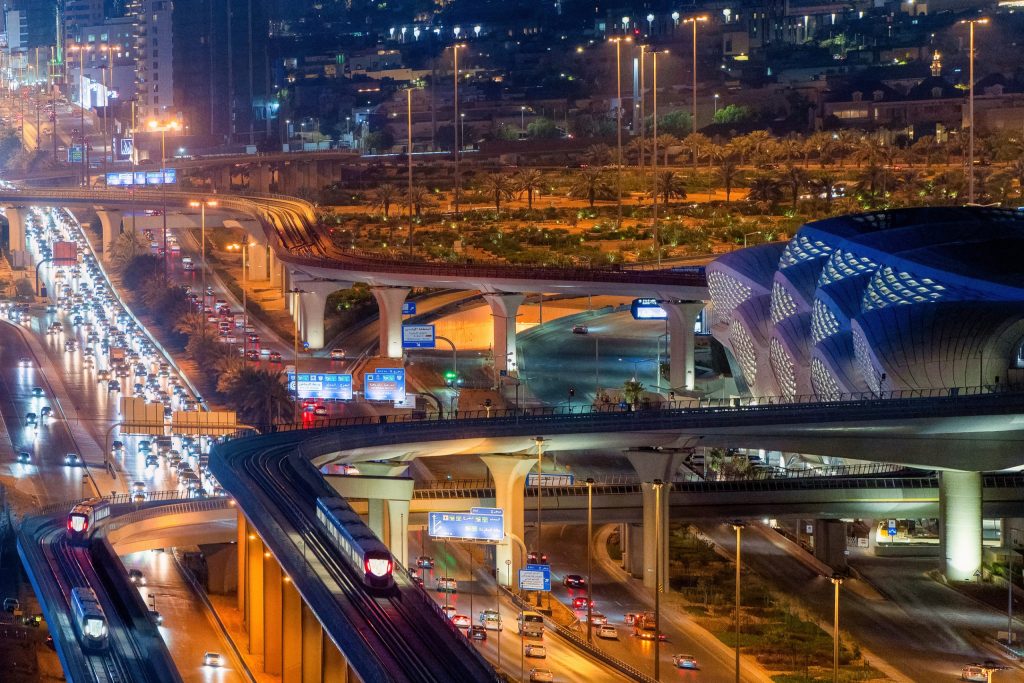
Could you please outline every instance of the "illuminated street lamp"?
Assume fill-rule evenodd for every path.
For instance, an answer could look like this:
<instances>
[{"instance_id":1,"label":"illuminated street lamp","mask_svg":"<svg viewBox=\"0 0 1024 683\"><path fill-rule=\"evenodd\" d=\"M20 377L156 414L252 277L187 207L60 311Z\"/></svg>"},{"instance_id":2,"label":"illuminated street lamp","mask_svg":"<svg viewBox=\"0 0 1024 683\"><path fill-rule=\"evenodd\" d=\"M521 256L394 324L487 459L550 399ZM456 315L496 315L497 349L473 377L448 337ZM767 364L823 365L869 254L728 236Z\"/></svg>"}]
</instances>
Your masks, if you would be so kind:
<instances>
[{"instance_id":1,"label":"illuminated street lamp","mask_svg":"<svg viewBox=\"0 0 1024 683\"><path fill-rule=\"evenodd\" d=\"M452 123L454 140L453 150L455 165L455 182L454 205L456 219L460 214L460 203L461 185L460 162L459 108L458 85L459 77L458 56L459 50L466 46L455 43L452 47L453 55L453 100L454 114ZM459 27L455 27L456 37L460 31Z\"/></svg>"},{"instance_id":2,"label":"illuminated street lamp","mask_svg":"<svg viewBox=\"0 0 1024 683\"><path fill-rule=\"evenodd\" d=\"M692 95L693 99L692 108L692 119L691 124L692 132L697 132L698 129L697 124L697 26L699 22L708 22L709 18L705 14L684 19L682 23L692 23L693 27L693 74Z\"/></svg>"},{"instance_id":3,"label":"illuminated street lamp","mask_svg":"<svg viewBox=\"0 0 1024 683\"><path fill-rule=\"evenodd\" d=\"M732 521L731 525L736 534L735 575L735 682L740 683L740 670L741 656L740 651L741 643L740 639L741 613L741 533L746 525L741 521Z\"/></svg>"},{"instance_id":4,"label":"illuminated street lamp","mask_svg":"<svg viewBox=\"0 0 1024 683\"><path fill-rule=\"evenodd\" d=\"M592 643L592 609L593 605L592 594L592 560L593 552L592 548L593 530L593 509L592 504L593 486L596 481L592 478L587 478L586 482L587 490L587 503L588 507L587 518L587 633L587 639L588 643Z\"/></svg>"},{"instance_id":5,"label":"illuminated street lamp","mask_svg":"<svg viewBox=\"0 0 1024 683\"><path fill-rule=\"evenodd\" d=\"M166 157L166 131L179 131L183 128L181 122L174 118L164 121L151 117L147 122L147 128L152 132L161 132L161 165L160 169L161 179L162 225L163 235L163 268L164 280L167 281L168 255L166 204L166 177L165 173Z\"/></svg>"},{"instance_id":6,"label":"illuminated street lamp","mask_svg":"<svg viewBox=\"0 0 1024 683\"><path fill-rule=\"evenodd\" d=\"M833 645L833 672L832 679L833 683L838 683L839 657L839 606L840 588L845 578L842 574L834 573L829 579L834 586L834 612Z\"/></svg>"},{"instance_id":7,"label":"illuminated street lamp","mask_svg":"<svg viewBox=\"0 0 1024 683\"><path fill-rule=\"evenodd\" d=\"M623 36L610 39L616 45L616 71L617 93L616 122L617 144L616 177L617 203L617 217L616 228L620 227L622 220L622 184L621 180L622 164L622 89L621 66L621 44L624 40L628 42L631 38ZM623 17L624 23L627 23L628 17Z\"/></svg>"},{"instance_id":8,"label":"illuminated street lamp","mask_svg":"<svg viewBox=\"0 0 1024 683\"><path fill-rule=\"evenodd\" d=\"M245 235L245 243L234 243L227 245L227 249L233 251L241 251L242 259L242 265L243 323L242 327L243 347L243 366L247 364L247 334L248 321L247 314L247 265L248 241L248 235ZM298 381L296 374L296 389ZM205 296L205 286L204 288L204 298Z\"/></svg>"},{"instance_id":9,"label":"illuminated street lamp","mask_svg":"<svg viewBox=\"0 0 1024 683\"><path fill-rule=\"evenodd\" d=\"M657 93L658 89L657 78L657 57L660 51L652 51L652 68L653 72L652 81L652 118L653 122L651 166L652 174L652 231L656 253L657 266L661 266L661 243L658 222L658 198L657 159L658 152L657 143L657 123L658 119L657 102ZM665 49L662 53L666 54L669 52Z\"/></svg>"},{"instance_id":10,"label":"illuminated street lamp","mask_svg":"<svg viewBox=\"0 0 1024 683\"><path fill-rule=\"evenodd\" d=\"M959 24L969 24L969 97L968 120L969 132L967 173L968 179L968 203L975 203L974 141L975 137L974 104L974 93L975 79L974 75L975 53L975 24L988 25L989 18L977 18L979 19L961 20Z\"/></svg>"},{"instance_id":11,"label":"illuminated street lamp","mask_svg":"<svg viewBox=\"0 0 1024 683\"><path fill-rule=\"evenodd\" d=\"M206 222L205 215L207 206L211 207L215 207L219 204L214 200L191 200L188 205L193 208L200 208L201 212L201 257L202 279L202 294L200 299L203 304L203 309L201 312L204 318L202 330L204 338L206 326L205 315L206 279L207 264L205 256L206 252L206 247L205 232Z\"/></svg>"}]
</instances>

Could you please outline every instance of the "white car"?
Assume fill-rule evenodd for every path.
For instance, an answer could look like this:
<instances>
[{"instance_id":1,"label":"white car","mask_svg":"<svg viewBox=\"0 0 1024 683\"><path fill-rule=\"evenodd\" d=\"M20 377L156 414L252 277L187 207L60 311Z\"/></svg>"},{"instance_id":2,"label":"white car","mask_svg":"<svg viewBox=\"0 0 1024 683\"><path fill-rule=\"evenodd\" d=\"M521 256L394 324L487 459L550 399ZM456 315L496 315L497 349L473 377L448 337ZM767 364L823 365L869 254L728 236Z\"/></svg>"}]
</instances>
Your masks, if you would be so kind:
<instances>
[{"instance_id":1,"label":"white car","mask_svg":"<svg viewBox=\"0 0 1024 683\"><path fill-rule=\"evenodd\" d=\"M222 657L220 653L214 652L207 652L204 654L203 665L205 666L214 667L218 667L222 666Z\"/></svg>"},{"instance_id":2,"label":"white car","mask_svg":"<svg viewBox=\"0 0 1024 683\"><path fill-rule=\"evenodd\" d=\"M550 683L554 681L554 676L551 670L534 668L530 670L529 679L530 683Z\"/></svg>"},{"instance_id":3,"label":"white car","mask_svg":"<svg viewBox=\"0 0 1024 683\"><path fill-rule=\"evenodd\" d=\"M597 627L596 635L600 638L609 639L618 639L618 634L617 629L613 625L605 623Z\"/></svg>"},{"instance_id":4,"label":"white car","mask_svg":"<svg viewBox=\"0 0 1024 683\"><path fill-rule=\"evenodd\" d=\"M524 655L528 658L546 658L546 647L542 644L527 644L524 649Z\"/></svg>"}]
</instances>

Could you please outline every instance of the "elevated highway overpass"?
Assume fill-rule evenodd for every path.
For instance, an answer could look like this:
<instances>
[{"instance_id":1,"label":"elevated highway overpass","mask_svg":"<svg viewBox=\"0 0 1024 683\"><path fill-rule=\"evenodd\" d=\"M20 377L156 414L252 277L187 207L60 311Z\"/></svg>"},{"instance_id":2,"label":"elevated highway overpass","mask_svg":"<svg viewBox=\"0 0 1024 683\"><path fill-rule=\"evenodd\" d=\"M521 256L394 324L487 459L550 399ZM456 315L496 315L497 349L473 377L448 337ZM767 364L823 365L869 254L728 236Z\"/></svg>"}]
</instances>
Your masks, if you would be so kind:
<instances>
[{"instance_id":1,"label":"elevated highway overpass","mask_svg":"<svg viewBox=\"0 0 1024 683\"><path fill-rule=\"evenodd\" d=\"M493 347L496 372L516 370L515 318L526 293L555 293L565 295L606 295L659 298L669 315L671 358L682 359L670 366L672 387L692 389L694 381L693 354L695 320L709 298L702 269L647 269L520 266L426 262L339 249L320 228L314 207L304 200L276 195L216 195L218 213L227 216L221 223L243 229L248 236L248 277L251 282L264 282L280 288L308 346L316 350L324 345L324 310L328 294L358 282L369 284L380 309L380 355L401 358L401 306L412 287L481 290L493 315ZM190 204L205 194L157 190L63 189L0 189L0 202L11 220L10 247L14 252L25 249L24 212L19 209L29 205L95 208L103 229L102 245L105 259L121 230L124 213L167 206L167 211L196 213Z\"/></svg>"}]
</instances>

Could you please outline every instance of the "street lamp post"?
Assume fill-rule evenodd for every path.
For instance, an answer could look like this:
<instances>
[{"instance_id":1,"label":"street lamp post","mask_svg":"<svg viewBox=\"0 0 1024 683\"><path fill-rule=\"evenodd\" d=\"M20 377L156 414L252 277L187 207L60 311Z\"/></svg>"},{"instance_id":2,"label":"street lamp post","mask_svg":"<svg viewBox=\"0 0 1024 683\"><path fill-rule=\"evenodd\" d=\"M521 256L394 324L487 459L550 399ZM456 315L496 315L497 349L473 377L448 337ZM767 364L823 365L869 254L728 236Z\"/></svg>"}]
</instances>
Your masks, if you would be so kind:
<instances>
[{"instance_id":1,"label":"street lamp post","mask_svg":"<svg viewBox=\"0 0 1024 683\"><path fill-rule=\"evenodd\" d=\"M736 535L735 572L735 621L734 625L735 631L735 679L736 683L740 683L741 659L741 543L741 533L746 524L740 521L735 521L731 523Z\"/></svg>"},{"instance_id":2,"label":"street lamp post","mask_svg":"<svg viewBox=\"0 0 1024 683\"><path fill-rule=\"evenodd\" d=\"M588 508L587 517L587 639L588 643L592 642L592 558L593 554L592 545L593 533L592 496L593 486L596 481L592 478L587 478L586 482L587 490L587 504Z\"/></svg>"},{"instance_id":3,"label":"street lamp post","mask_svg":"<svg viewBox=\"0 0 1024 683\"><path fill-rule=\"evenodd\" d=\"M644 58L647 45L640 45L639 70L639 74L640 88L639 92L640 100L639 104L640 118L640 144L638 154L638 168L642 174L644 163L645 140L646 134L645 107L645 77Z\"/></svg>"},{"instance_id":4,"label":"street lamp post","mask_svg":"<svg viewBox=\"0 0 1024 683\"><path fill-rule=\"evenodd\" d=\"M833 683L838 683L839 659L839 609L840 587L845 579L842 575L835 573L829 578L834 587L834 617L833 650L833 668L832 679Z\"/></svg>"},{"instance_id":5,"label":"street lamp post","mask_svg":"<svg viewBox=\"0 0 1024 683\"><path fill-rule=\"evenodd\" d=\"M975 139L974 104L974 91L975 79L974 75L975 53L975 24L985 25L989 22L988 18L977 18L979 19L961 20L960 24L969 24L969 95L968 122L969 130L967 175L968 179L968 203L975 203L974 143Z\"/></svg>"},{"instance_id":6,"label":"street lamp post","mask_svg":"<svg viewBox=\"0 0 1024 683\"><path fill-rule=\"evenodd\" d=\"M298 288L294 288L288 291L294 296L293 303L293 319L294 323L293 336L293 355L295 386L295 398L293 404L293 420L295 424L299 424L299 417L298 413L299 407L298 387L299 381L299 328L298 326L301 300L300 295L306 292Z\"/></svg>"},{"instance_id":7,"label":"street lamp post","mask_svg":"<svg viewBox=\"0 0 1024 683\"><path fill-rule=\"evenodd\" d=\"M708 17L703 15L686 18L683 23L692 23L692 48L693 52L692 57L693 61L692 104L692 113L691 126L692 132L697 132L698 128L697 123L697 26L698 22L708 22Z\"/></svg>"},{"instance_id":8,"label":"street lamp post","mask_svg":"<svg viewBox=\"0 0 1024 683\"><path fill-rule=\"evenodd\" d=\"M162 225L163 235L163 270L164 280L167 281L168 259L168 253L166 205L166 178L164 170L166 163L166 134L167 130L177 131L181 129L181 125L177 118L162 122L156 119L149 119L147 125L150 131L155 132L159 131L161 135L161 166L160 170L161 178Z\"/></svg>"},{"instance_id":9,"label":"street lamp post","mask_svg":"<svg viewBox=\"0 0 1024 683\"><path fill-rule=\"evenodd\" d=\"M661 637L660 618L660 595L662 591L662 578L661 574L662 554L662 540L661 495L664 482L660 479L656 479L652 482L655 494L655 555L654 618L655 624L654 651L654 681L660 681L660 641Z\"/></svg>"},{"instance_id":10,"label":"street lamp post","mask_svg":"<svg viewBox=\"0 0 1024 683\"><path fill-rule=\"evenodd\" d=\"M617 217L616 228L621 227L622 216L622 100L621 55L621 44L623 40L629 41L628 37L623 36L611 39L616 45L616 72L617 94L616 119L617 149L616 172L617 210Z\"/></svg>"},{"instance_id":11,"label":"street lamp post","mask_svg":"<svg viewBox=\"0 0 1024 683\"><path fill-rule=\"evenodd\" d=\"M205 236L206 224L205 215L207 206L216 207L218 203L214 200L193 200L188 203L193 208L200 208L201 212L201 248L202 292L200 300L203 307L201 311L203 318L202 334L205 338L206 326L206 315L205 310L206 290L207 264L205 256L206 254L206 241Z\"/></svg>"},{"instance_id":12,"label":"street lamp post","mask_svg":"<svg viewBox=\"0 0 1024 683\"><path fill-rule=\"evenodd\" d=\"M657 157L658 153L657 144L657 61L658 51L652 51L652 118L653 122L651 166L652 172L652 228L657 266L661 266L661 246L658 222L658 191L657 168Z\"/></svg>"},{"instance_id":13,"label":"street lamp post","mask_svg":"<svg viewBox=\"0 0 1024 683\"><path fill-rule=\"evenodd\" d=\"M453 80L454 90L453 94L454 116L452 120L454 141L453 149L455 165L455 183L454 206L456 218L460 216L460 198L461 190L460 157L459 112L458 84L459 78L458 55L459 50L464 45L456 44L452 46L453 56Z\"/></svg>"},{"instance_id":14,"label":"street lamp post","mask_svg":"<svg viewBox=\"0 0 1024 683\"><path fill-rule=\"evenodd\" d=\"M521 113L521 129L520 136L525 138L525 111L526 107L524 105L520 107Z\"/></svg>"},{"instance_id":15,"label":"street lamp post","mask_svg":"<svg viewBox=\"0 0 1024 683\"><path fill-rule=\"evenodd\" d=\"M409 242L408 248L411 256L413 249L413 163L412 159L413 147L412 118L412 104L411 97L412 89L411 87L406 90L407 94L407 191L409 230L408 242ZM403 36L405 30L403 26Z\"/></svg>"},{"instance_id":16,"label":"street lamp post","mask_svg":"<svg viewBox=\"0 0 1024 683\"><path fill-rule=\"evenodd\" d=\"M763 235L763 231L755 231L753 232L745 233L743 237L744 241L744 248L748 247L748 237L755 235Z\"/></svg>"},{"instance_id":17,"label":"street lamp post","mask_svg":"<svg viewBox=\"0 0 1024 683\"><path fill-rule=\"evenodd\" d=\"M240 244L236 243L227 246L232 250L240 250L242 257L242 302L243 308L242 312L243 316L242 334L243 342L243 365L247 365L247 300L247 269L248 235L246 235L244 242ZM296 375L296 391L298 381ZM204 288L204 298L205 296L205 286Z\"/></svg>"},{"instance_id":18,"label":"street lamp post","mask_svg":"<svg viewBox=\"0 0 1024 683\"><path fill-rule=\"evenodd\" d=\"M541 517L542 479L543 446L545 442L544 437L539 436L534 439L537 450L537 470L536 493L537 497L536 512L537 539L535 549L538 559L542 558L541 545ZM542 591L537 591L537 606L540 607L541 603Z\"/></svg>"},{"instance_id":19,"label":"street lamp post","mask_svg":"<svg viewBox=\"0 0 1024 683\"><path fill-rule=\"evenodd\" d=\"M713 95L714 109L714 114L717 115L719 104L720 96L717 92Z\"/></svg>"}]
</instances>

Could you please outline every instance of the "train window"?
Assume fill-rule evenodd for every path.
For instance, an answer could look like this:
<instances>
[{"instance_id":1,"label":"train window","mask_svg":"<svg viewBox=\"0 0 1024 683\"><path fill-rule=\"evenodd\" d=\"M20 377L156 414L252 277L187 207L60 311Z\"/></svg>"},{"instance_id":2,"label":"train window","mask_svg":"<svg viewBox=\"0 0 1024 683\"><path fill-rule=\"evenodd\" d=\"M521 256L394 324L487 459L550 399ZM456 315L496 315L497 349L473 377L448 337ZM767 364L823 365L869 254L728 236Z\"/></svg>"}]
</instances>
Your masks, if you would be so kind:
<instances>
[{"instance_id":1,"label":"train window","mask_svg":"<svg viewBox=\"0 0 1024 683\"><path fill-rule=\"evenodd\" d=\"M98 638L104 636L106 632L106 625L104 620L95 618L87 618L83 630L85 635L90 638Z\"/></svg>"},{"instance_id":2,"label":"train window","mask_svg":"<svg viewBox=\"0 0 1024 683\"><path fill-rule=\"evenodd\" d=\"M391 572L391 564L390 560L383 558L373 558L367 557L365 564L366 571L377 577L383 577L387 575Z\"/></svg>"},{"instance_id":3,"label":"train window","mask_svg":"<svg viewBox=\"0 0 1024 683\"><path fill-rule=\"evenodd\" d=\"M69 516L68 525L69 530L77 533L81 533L87 530L88 526L88 520L86 516L81 514L73 514Z\"/></svg>"}]
</instances>

